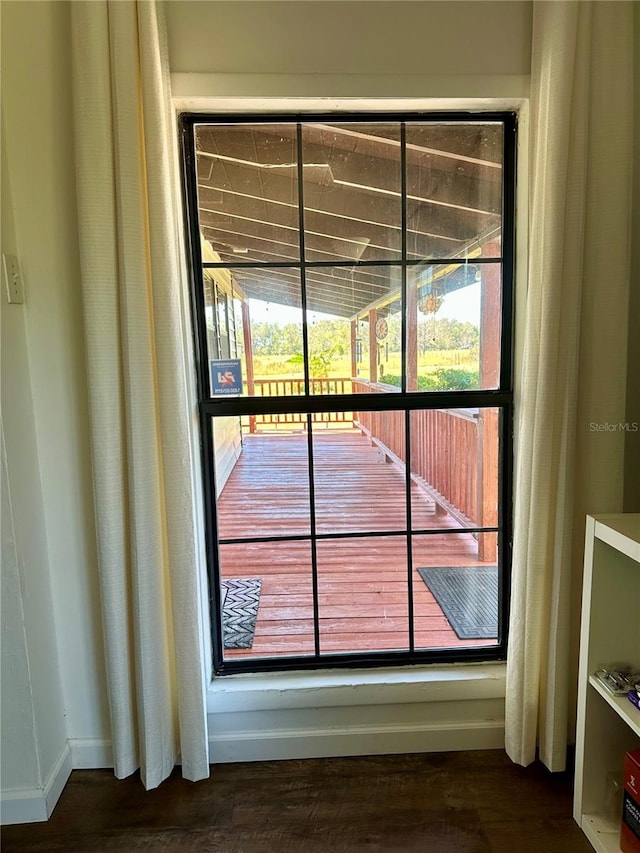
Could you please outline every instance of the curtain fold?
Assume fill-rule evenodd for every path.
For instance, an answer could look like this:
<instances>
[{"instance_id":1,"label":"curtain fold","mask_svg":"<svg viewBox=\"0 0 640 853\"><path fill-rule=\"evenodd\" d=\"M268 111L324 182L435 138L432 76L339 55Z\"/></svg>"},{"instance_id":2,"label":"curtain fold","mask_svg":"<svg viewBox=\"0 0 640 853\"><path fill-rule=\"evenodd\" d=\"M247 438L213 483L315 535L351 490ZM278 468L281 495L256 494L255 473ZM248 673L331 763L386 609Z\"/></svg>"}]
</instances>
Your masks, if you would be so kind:
<instances>
[{"instance_id":1,"label":"curtain fold","mask_svg":"<svg viewBox=\"0 0 640 853\"><path fill-rule=\"evenodd\" d=\"M574 720L578 627L586 513L622 512L624 430L599 426L623 424L625 408L632 162L633 68L632 3L545 1L534 3L531 97L532 146L528 283L523 363L517 410L513 562L506 702L506 749L513 761L525 765L534 760L538 745L541 759L550 770L564 770L567 744Z\"/></svg>"},{"instance_id":2,"label":"curtain fold","mask_svg":"<svg viewBox=\"0 0 640 853\"><path fill-rule=\"evenodd\" d=\"M146 788L156 787L180 760L184 777L194 780L209 776L203 638L196 556L192 447L183 336L182 280L173 175L171 110L166 41L161 14L154 2L98 0L71 4L72 22L77 199L91 425L95 504L115 772L121 778L139 769Z\"/></svg>"}]
</instances>

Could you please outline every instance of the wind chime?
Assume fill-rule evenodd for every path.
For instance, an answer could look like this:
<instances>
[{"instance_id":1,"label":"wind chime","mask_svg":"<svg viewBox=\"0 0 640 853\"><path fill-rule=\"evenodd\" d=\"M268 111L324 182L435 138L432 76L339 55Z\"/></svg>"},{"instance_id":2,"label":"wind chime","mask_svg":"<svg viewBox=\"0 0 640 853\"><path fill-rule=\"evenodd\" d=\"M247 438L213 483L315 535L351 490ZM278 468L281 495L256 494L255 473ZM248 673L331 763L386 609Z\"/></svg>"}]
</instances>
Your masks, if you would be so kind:
<instances>
[{"instance_id":1,"label":"wind chime","mask_svg":"<svg viewBox=\"0 0 640 853\"><path fill-rule=\"evenodd\" d=\"M437 313L443 302L443 296L434 292L430 292L418 299L418 307L421 312L428 315Z\"/></svg>"},{"instance_id":2,"label":"wind chime","mask_svg":"<svg viewBox=\"0 0 640 853\"><path fill-rule=\"evenodd\" d=\"M388 338L389 330L387 318L383 316L377 318L375 326L375 333L377 354L376 358L377 370L378 375L375 380L381 380L385 370L385 363L388 359Z\"/></svg>"}]
</instances>

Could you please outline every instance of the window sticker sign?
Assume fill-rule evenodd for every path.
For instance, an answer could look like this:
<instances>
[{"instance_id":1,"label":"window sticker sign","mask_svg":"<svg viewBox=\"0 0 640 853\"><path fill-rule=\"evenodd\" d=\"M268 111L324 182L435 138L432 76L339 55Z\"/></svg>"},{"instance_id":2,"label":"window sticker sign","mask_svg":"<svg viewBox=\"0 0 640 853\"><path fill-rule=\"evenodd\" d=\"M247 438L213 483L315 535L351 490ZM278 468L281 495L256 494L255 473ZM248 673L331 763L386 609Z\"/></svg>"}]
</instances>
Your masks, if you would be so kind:
<instances>
[{"instance_id":1,"label":"window sticker sign","mask_svg":"<svg viewBox=\"0 0 640 853\"><path fill-rule=\"evenodd\" d=\"M213 395L232 395L241 394L243 389L241 363L240 359L216 359L210 361L211 386Z\"/></svg>"}]
</instances>

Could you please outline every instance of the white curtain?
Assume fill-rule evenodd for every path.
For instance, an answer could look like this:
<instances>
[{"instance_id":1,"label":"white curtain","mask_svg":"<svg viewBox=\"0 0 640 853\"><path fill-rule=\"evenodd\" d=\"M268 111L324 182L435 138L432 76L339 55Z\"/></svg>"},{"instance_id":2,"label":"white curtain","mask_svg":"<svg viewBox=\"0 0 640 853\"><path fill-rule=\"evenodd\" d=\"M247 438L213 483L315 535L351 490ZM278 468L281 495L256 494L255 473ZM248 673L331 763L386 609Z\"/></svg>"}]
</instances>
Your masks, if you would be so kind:
<instances>
[{"instance_id":1,"label":"white curtain","mask_svg":"<svg viewBox=\"0 0 640 853\"><path fill-rule=\"evenodd\" d=\"M632 4L628 2L559 2L534 2L531 111L532 159L528 286L523 368L516 435L514 549L506 705L506 748L513 761L525 765L534 760L538 744L542 760L550 770L563 770L575 711L576 647L586 513L622 511L624 432L608 428L624 421L629 280L633 102L632 97L633 40Z\"/></svg>"},{"instance_id":2,"label":"white curtain","mask_svg":"<svg viewBox=\"0 0 640 853\"><path fill-rule=\"evenodd\" d=\"M115 772L121 778L139 769L146 788L158 786L180 760L184 777L194 780L208 776L204 659L198 589L190 426L183 340L182 280L176 212L167 53L163 21L154 2L96 0L71 3L79 233L87 351L96 516Z\"/></svg>"}]
</instances>

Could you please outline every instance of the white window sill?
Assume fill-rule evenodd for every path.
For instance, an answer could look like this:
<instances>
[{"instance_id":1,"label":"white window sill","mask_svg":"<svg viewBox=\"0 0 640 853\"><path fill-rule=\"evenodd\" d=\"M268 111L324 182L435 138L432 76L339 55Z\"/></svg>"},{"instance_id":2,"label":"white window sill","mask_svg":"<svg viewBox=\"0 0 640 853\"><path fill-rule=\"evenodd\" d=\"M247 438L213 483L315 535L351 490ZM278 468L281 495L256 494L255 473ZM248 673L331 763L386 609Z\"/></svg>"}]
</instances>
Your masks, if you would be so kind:
<instances>
[{"instance_id":1,"label":"white window sill","mask_svg":"<svg viewBox=\"0 0 640 853\"><path fill-rule=\"evenodd\" d=\"M209 687L207 697L208 713L223 713L301 708L339 707L359 705L461 701L485 699L503 699L505 695L506 663L502 662L432 666L412 666L399 669L328 670L279 673L242 674L214 678Z\"/></svg>"}]
</instances>

